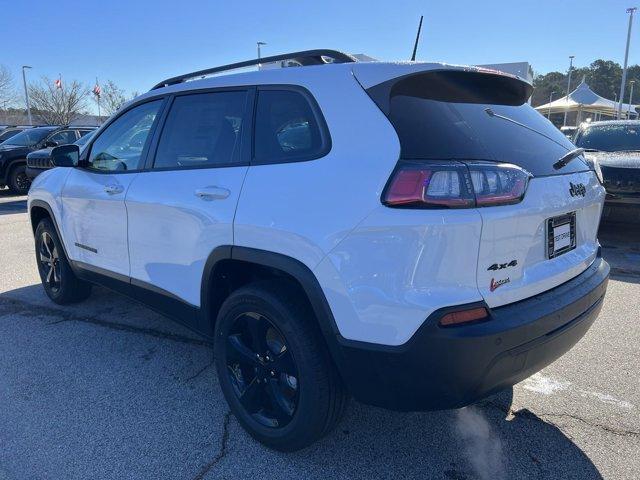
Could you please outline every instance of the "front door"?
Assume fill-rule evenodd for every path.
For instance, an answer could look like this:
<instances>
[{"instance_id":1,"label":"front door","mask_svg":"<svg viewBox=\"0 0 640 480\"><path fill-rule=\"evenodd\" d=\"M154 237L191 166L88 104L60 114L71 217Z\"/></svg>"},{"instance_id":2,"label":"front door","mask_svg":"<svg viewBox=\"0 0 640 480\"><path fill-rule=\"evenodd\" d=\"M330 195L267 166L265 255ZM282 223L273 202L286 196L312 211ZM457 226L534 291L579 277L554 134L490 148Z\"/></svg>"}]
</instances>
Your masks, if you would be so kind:
<instances>
[{"instance_id":1,"label":"front door","mask_svg":"<svg viewBox=\"0 0 640 480\"><path fill-rule=\"evenodd\" d=\"M62 221L65 237L69 240L68 253L72 259L94 267L127 276L130 270L127 242L127 218L124 200L129 186L143 166L151 134L163 100L155 100L134 107L124 112L107 126L92 142L88 149L88 153L81 166L72 170L62 191Z\"/></svg>"},{"instance_id":2,"label":"front door","mask_svg":"<svg viewBox=\"0 0 640 480\"><path fill-rule=\"evenodd\" d=\"M148 170L139 174L132 183L125 199L129 222L129 248L132 283L136 280L177 297L195 306L200 306L200 289L205 263L210 253L219 245L233 245L233 221L236 207L248 165L249 130L250 124L247 120L251 94L245 90L226 90L202 93L176 95L170 107L159 137L153 161L148 160Z\"/></svg>"}]
</instances>

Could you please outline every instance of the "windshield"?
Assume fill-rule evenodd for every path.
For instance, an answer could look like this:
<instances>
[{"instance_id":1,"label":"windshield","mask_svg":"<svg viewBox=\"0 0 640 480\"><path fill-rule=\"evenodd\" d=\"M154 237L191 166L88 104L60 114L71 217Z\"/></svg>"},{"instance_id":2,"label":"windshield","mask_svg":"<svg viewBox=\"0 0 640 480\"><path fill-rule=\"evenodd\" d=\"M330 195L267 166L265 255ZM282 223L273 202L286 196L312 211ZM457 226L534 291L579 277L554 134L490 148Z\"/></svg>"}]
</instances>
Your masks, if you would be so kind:
<instances>
[{"instance_id":1,"label":"windshield","mask_svg":"<svg viewBox=\"0 0 640 480\"><path fill-rule=\"evenodd\" d=\"M631 151L640 150L640 124L611 124L609 125L593 125L579 131L576 137L575 142L576 146L589 150L608 151L608 152L619 151Z\"/></svg>"},{"instance_id":2,"label":"windshield","mask_svg":"<svg viewBox=\"0 0 640 480\"><path fill-rule=\"evenodd\" d=\"M33 128L25 130L9 139L3 143L19 146L34 146L43 140L54 128Z\"/></svg>"}]
</instances>

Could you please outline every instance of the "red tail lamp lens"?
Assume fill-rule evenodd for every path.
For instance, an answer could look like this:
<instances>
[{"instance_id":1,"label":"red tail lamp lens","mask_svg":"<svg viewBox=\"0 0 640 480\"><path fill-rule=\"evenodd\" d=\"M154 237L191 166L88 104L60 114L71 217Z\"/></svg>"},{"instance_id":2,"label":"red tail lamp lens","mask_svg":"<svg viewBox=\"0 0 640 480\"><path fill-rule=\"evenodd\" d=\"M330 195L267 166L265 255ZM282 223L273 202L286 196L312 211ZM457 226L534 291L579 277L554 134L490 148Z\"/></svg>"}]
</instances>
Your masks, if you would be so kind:
<instances>
[{"instance_id":1,"label":"red tail lamp lens","mask_svg":"<svg viewBox=\"0 0 640 480\"><path fill-rule=\"evenodd\" d=\"M390 181L383 197L383 203L388 206L395 207L424 208L463 208L484 207L513 204L522 201L526 191L530 174L516 165L469 161L465 162L455 161L444 162L424 161L405 161L400 162Z\"/></svg>"},{"instance_id":2,"label":"red tail lamp lens","mask_svg":"<svg viewBox=\"0 0 640 480\"><path fill-rule=\"evenodd\" d=\"M473 207L475 203L471 183L468 177L467 168L463 163L451 161L447 163L423 162L411 162L407 161L400 164L394 173L385 192L383 203L389 206L402 207L435 208L462 208Z\"/></svg>"},{"instance_id":3,"label":"red tail lamp lens","mask_svg":"<svg viewBox=\"0 0 640 480\"><path fill-rule=\"evenodd\" d=\"M475 308L448 313L441 318L439 323L443 326L453 326L485 319L489 316L486 308L482 307Z\"/></svg>"},{"instance_id":4,"label":"red tail lamp lens","mask_svg":"<svg viewBox=\"0 0 640 480\"><path fill-rule=\"evenodd\" d=\"M431 171L427 170L404 170L400 169L394 176L387 193L386 198L387 202L394 205L404 205L408 204L419 203L423 201L425 187L431 175Z\"/></svg>"}]
</instances>

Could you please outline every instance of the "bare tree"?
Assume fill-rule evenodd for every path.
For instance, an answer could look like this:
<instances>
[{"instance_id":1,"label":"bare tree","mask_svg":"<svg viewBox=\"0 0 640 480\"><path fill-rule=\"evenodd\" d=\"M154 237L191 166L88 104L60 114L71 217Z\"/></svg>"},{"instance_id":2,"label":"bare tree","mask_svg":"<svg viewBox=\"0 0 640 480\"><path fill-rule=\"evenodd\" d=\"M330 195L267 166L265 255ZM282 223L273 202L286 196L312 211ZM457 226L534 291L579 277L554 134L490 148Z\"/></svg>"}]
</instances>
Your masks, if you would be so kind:
<instances>
[{"instance_id":1,"label":"bare tree","mask_svg":"<svg viewBox=\"0 0 640 480\"><path fill-rule=\"evenodd\" d=\"M0 108L6 109L7 105L12 105L17 98L13 77L9 69L5 65L0 65Z\"/></svg>"},{"instance_id":2,"label":"bare tree","mask_svg":"<svg viewBox=\"0 0 640 480\"><path fill-rule=\"evenodd\" d=\"M55 84L46 77L43 77L40 84L33 84L28 86L30 101L32 107L43 122L47 124L52 124L67 125L73 121L86 107L86 102L89 92L82 84L76 81L66 82L62 83L62 88L58 88Z\"/></svg>"},{"instance_id":3,"label":"bare tree","mask_svg":"<svg viewBox=\"0 0 640 480\"><path fill-rule=\"evenodd\" d=\"M95 102L100 102L101 114L110 116L114 113L126 102L125 91L111 80L107 80L105 84L101 88L101 94L98 100L98 96L93 97Z\"/></svg>"}]
</instances>

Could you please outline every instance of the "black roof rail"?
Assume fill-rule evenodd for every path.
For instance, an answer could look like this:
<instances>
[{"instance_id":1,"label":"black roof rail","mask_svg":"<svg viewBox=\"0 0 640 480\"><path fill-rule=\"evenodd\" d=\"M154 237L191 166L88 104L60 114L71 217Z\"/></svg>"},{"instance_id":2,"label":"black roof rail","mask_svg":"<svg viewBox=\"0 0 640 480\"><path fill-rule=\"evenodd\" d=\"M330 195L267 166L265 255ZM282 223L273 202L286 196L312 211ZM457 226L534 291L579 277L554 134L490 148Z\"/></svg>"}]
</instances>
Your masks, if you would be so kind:
<instances>
[{"instance_id":1,"label":"black roof rail","mask_svg":"<svg viewBox=\"0 0 640 480\"><path fill-rule=\"evenodd\" d=\"M216 67L201 70L170 78L162 81L150 89L153 90L167 86L181 83L187 80L212 74L256 65L288 60L292 60L297 62L304 66L311 65L320 65L328 63L347 63L356 62L356 59L350 55L339 51L327 49L312 50L302 51L254 59ZM323 58L331 58L334 62L326 62Z\"/></svg>"}]
</instances>

